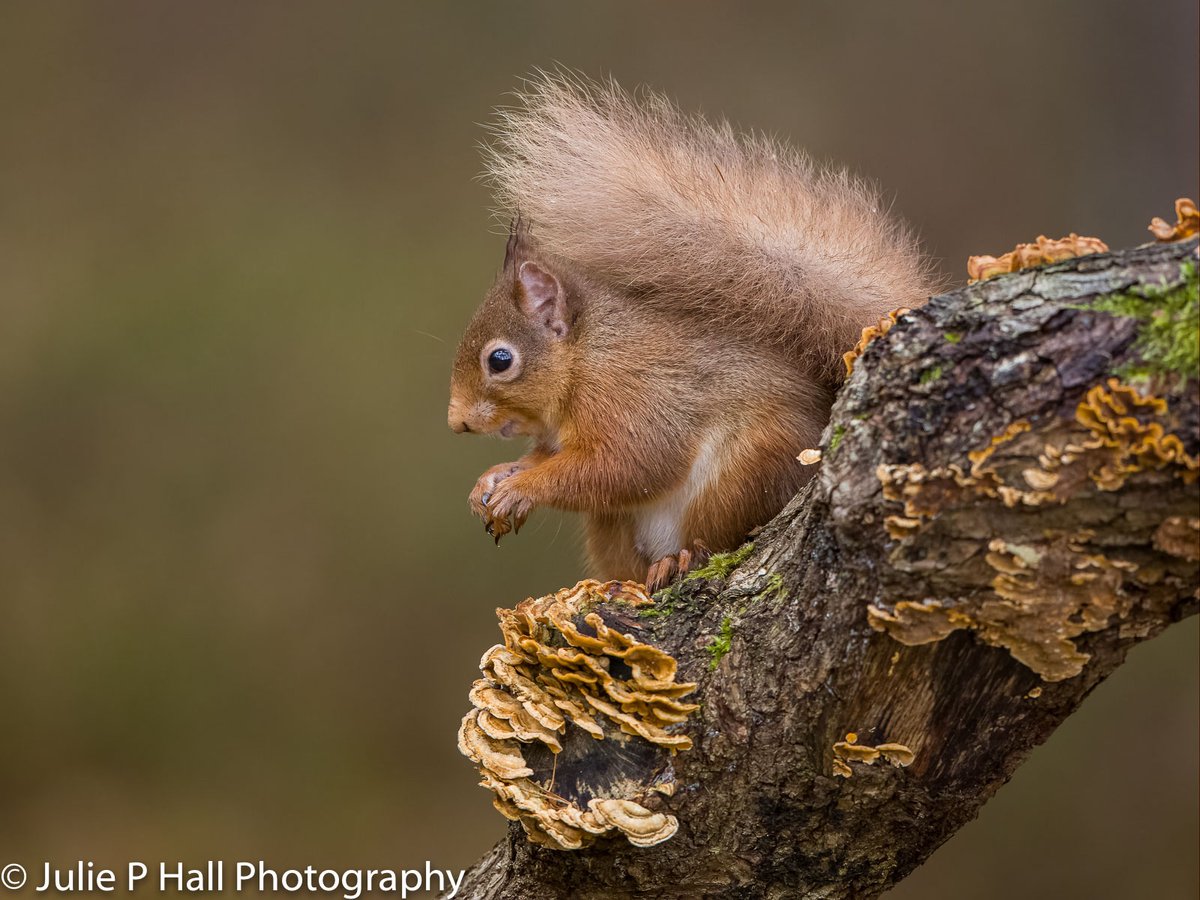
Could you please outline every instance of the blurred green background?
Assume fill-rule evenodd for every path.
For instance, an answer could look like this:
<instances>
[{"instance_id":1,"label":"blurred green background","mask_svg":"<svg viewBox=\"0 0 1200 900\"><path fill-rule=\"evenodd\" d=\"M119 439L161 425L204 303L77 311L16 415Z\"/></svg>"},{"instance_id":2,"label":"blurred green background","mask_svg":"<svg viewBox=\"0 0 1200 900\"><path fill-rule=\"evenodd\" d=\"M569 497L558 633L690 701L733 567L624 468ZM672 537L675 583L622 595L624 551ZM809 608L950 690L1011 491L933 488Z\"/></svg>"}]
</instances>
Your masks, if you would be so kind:
<instances>
[{"instance_id":1,"label":"blurred green background","mask_svg":"<svg viewBox=\"0 0 1200 900\"><path fill-rule=\"evenodd\" d=\"M969 252L998 253L1039 234L1096 233L1116 248L1146 241L1145 223L1197 189L1197 8L1196 2L853 3L161 3L9 2L0 7L0 702L0 862L255 859L284 864L466 867L505 827L454 742L480 653L498 638L492 609L573 582L581 571L573 520L542 513L497 551L466 511L465 495L485 466L519 455L519 447L454 435L444 426L448 371L458 333L501 260L503 243L476 175L482 123L523 73L555 62L661 88L683 103L786 138L879 180L958 283ZM893 897L1194 897L1197 893L1197 625L1193 619L1138 650L969 825Z\"/></svg>"}]
</instances>

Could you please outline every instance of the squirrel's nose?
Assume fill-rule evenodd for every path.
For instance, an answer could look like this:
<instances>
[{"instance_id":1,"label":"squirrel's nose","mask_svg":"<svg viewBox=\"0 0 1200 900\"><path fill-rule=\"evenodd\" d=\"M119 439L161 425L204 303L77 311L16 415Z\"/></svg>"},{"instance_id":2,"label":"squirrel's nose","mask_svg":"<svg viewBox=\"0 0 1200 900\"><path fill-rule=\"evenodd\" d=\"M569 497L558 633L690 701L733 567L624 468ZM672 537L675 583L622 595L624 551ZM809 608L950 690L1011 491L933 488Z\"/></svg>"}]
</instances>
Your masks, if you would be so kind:
<instances>
[{"instance_id":1,"label":"squirrel's nose","mask_svg":"<svg viewBox=\"0 0 1200 900\"><path fill-rule=\"evenodd\" d=\"M449 405L447 418L449 427L456 433L466 433L471 431L466 419L462 405L455 397L452 397Z\"/></svg>"}]
</instances>

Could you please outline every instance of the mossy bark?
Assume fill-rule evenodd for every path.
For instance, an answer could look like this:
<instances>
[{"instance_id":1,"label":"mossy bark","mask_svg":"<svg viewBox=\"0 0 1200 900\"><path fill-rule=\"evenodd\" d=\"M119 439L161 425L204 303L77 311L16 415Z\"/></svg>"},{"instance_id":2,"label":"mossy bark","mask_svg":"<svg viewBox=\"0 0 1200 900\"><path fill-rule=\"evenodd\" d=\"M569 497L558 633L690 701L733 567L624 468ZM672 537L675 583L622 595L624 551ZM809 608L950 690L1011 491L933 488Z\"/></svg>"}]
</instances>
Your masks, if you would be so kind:
<instances>
[{"instance_id":1,"label":"mossy bark","mask_svg":"<svg viewBox=\"0 0 1200 900\"><path fill-rule=\"evenodd\" d=\"M478 898L867 898L877 896L918 866L977 811L1017 767L1140 642L1197 609L1196 513L1200 486L1188 461L1199 455L1197 375L1141 385L1156 401L1121 413L1121 389L1107 380L1136 359L1140 320L1090 308L1097 298L1147 286L1183 285L1198 248L1195 241L1088 257L984 282L937 298L902 319L860 357L834 409L818 477L756 538L752 553L732 570L672 586L668 614L644 617L652 642L678 658L680 680L697 681L700 707L686 727L696 746L674 760L679 789L660 803L681 821L673 839L646 850L614 838L573 853L532 846L518 826L469 872L459 896ZM844 759L833 750L851 732L859 746L902 745L914 756L908 767Z\"/></svg>"}]
</instances>

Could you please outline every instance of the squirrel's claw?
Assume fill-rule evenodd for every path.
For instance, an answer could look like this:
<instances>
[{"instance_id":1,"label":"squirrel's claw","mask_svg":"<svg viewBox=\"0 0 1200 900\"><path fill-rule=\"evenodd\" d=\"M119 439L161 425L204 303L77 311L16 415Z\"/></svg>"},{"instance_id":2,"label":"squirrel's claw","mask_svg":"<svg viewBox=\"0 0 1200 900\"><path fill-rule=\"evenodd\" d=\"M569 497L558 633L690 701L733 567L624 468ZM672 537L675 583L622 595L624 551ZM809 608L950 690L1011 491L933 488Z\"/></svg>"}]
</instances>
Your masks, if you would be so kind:
<instances>
[{"instance_id":1,"label":"squirrel's claw","mask_svg":"<svg viewBox=\"0 0 1200 900\"><path fill-rule=\"evenodd\" d=\"M697 540L692 542L691 548L683 548L676 554L666 556L650 565L645 579L648 592L654 593L668 586L675 578L684 576L690 571L704 565L711 556L711 551L704 542Z\"/></svg>"},{"instance_id":2,"label":"squirrel's claw","mask_svg":"<svg viewBox=\"0 0 1200 900\"><path fill-rule=\"evenodd\" d=\"M651 564L647 573L646 580L647 589L651 593L661 590L669 584L677 572L677 561L675 556L667 556Z\"/></svg>"},{"instance_id":3,"label":"squirrel's claw","mask_svg":"<svg viewBox=\"0 0 1200 900\"><path fill-rule=\"evenodd\" d=\"M511 532L515 534L525 522L533 506L532 501L516 488L513 481L507 480L498 484L492 492L487 505L484 510L483 518L488 527L488 533L492 535L498 543L502 536Z\"/></svg>"},{"instance_id":4,"label":"squirrel's claw","mask_svg":"<svg viewBox=\"0 0 1200 900\"><path fill-rule=\"evenodd\" d=\"M507 520L501 517L495 517L489 516L485 521L485 530L488 535L492 537L498 546L501 538L511 530Z\"/></svg>"},{"instance_id":5,"label":"squirrel's claw","mask_svg":"<svg viewBox=\"0 0 1200 900\"><path fill-rule=\"evenodd\" d=\"M527 512L518 512L508 509L512 506L498 501L498 487L507 479L520 470L520 463L505 463L493 467L480 476L467 499L471 512L483 521L486 534L494 538L497 544L502 536L510 531L514 531L524 522Z\"/></svg>"}]
</instances>

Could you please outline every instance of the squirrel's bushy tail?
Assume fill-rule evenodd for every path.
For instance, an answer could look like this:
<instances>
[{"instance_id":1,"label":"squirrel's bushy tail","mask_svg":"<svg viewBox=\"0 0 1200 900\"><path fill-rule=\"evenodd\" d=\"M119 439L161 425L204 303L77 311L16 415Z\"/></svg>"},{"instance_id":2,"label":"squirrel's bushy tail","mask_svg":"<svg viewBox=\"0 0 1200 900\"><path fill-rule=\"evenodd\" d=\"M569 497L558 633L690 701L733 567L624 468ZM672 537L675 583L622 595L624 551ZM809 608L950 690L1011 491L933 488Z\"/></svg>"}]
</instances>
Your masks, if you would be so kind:
<instances>
[{"instance_id":1,"label":"squirrel's bushy tail","mask_svg":"<svg viewBox=\"0 0 1200 900\"><path fill-rule=\"evenodd\" d=\"M729 124L686 115L661 95L630 96L614 83L599 84L561 73L538 75L518 94L520 105L502 111L487 156L487 174L503 210L529 220L536 245L598 277L608 279L670 309L809 356L825 370L858 340L860 329L894 307L920 304L934 288L930 268L910 231L888 216L875 189L843 171L818 169L805 155L766 137L736 134Z\"/></svg>"}]
</instances>

